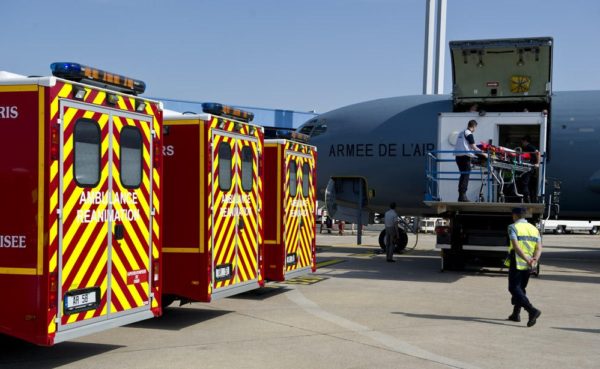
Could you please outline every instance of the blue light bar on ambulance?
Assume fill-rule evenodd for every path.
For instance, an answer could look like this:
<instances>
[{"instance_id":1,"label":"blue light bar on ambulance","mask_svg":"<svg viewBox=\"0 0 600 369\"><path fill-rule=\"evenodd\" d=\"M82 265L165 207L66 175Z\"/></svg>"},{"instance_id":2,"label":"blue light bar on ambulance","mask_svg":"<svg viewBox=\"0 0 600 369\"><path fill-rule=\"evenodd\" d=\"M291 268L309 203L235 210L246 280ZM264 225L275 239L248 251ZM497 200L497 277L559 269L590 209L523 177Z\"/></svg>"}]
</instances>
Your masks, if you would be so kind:
<instances>
[{"instance_id":1,"label":"blue light bar on ambulance","mask_svg":"<svg viewBox=\"0 0 600 369\"><path fill-rule=\"evenodd\" d=\"M64 62L51 63L52 74L57 77L80 82L88 83L102 87L136 95L144 92L146 87L145 82L87 66L78 63Z\"/></svg>"},{"instance_id":2,"label":"blue light bar on ambulance","mask_svg":"<svg viewBox=\"0 0 600 369\"><path fill-rule=\"evenodd\" d=\"M243 110L217 103L202 103L202 108L204 113L212 114L219 116L227 117L245 122L249 122L253 120L254 116L253 112L248 112Z\"/></svg>"},{"instance_id":3,"label":"blue light bar on ambulance","mask_svg":"<svg viewBox=\"0 0 600 369\"><path fill-rule=\"evenodd\" d=\"M303 143L308 143L310 139L310 136L305 134L294 131L290 131L284 132L278 131L276 135L278 139L279 138L291 140Z\"/></svg>"}]
</instances>

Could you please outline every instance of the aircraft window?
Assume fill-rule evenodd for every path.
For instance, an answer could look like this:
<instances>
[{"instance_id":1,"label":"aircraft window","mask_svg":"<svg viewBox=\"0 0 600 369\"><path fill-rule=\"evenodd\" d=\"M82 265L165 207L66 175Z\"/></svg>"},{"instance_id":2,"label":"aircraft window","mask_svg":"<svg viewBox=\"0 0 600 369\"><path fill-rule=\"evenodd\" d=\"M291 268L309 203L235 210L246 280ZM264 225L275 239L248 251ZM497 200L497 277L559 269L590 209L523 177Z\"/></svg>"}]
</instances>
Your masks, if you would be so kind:
<instances>
[{"instance_id":1,"label":"aircraft window","mask_svg":"<svg viewBox=\"0 0 600 369\"><path fill-rule=\"evenodd\" d=\"M100 165L101 151L100 147L101 131L97 122L93 120L85 118L81 118L76 121L74 129L74 177L76 184L80 187L94 187L99 183L100 177Z\"/></svg>"},{"instance_id":2,"label":"aircraft window","mask_svg":"<svg viewBox=\"0 0 600 369\"><path fill-rule=\"evenodd\" d=\"M310 125L306 125L300 129L300 133L308 135L310 135L314 127L315 126L308 124Z\"/></svg>"},{"instance_id":3,"label":"aircraft window","mask_svg":"<svg viewBox=\"0 0 600 369\"><path fill-rule=\"evenodd\" d=\"M120 161L120 178L122 185L126 188L137 188L140 186L142 179L142 136L139 128L131 126L126 126L121 130Z\"/></svg>"},{"instance_id":4,"label":"aircraft window","mask_svg":"<svg viewBox=\"0 0 600 369\"><path fill-rule=\"evenodd\" d=\"M289 183L290 191L289 189L290 195L291 197L295 197L297 193L297 166L295 161L291 161L289 167L289 174L290 178Z\"/></svg>"},{"instance_id":5,"label":"aircraft window","mask_svg":"<svg viewBox=\"0 0 600 369\"><path fill-rule=\"evenodd\" d=\"M327 129L327 125L326 123L322 123L322 124L317 125L312 132L311 137L314 137L319 135L325 133Z\"/></svg>"},{"instance_id":6,"label":"aircraft window","mask_svg":"<svg viewBox=\"0 0 600 369\"><path fill-rule=\"evenodd\" d=\"M241 173L242 177L242 187L243 191L248 192L252 191L253 183L253 167L254 161L251 147L247 146L244 146L241 151L242 161Z\"/></svg>"},{"instance_id":7,"label":"aircraft window","mask_svg":"<svg viewBox=\"0 0 600 369\"><path fill-rule=\"evenodd\" d=\"M302 188L303 196L306 198L310 197L309 196L310 173L310 168L308 163L304 163L302 171L303 172L302 183Z\"/></svg>"},{"instance_id":8,"label":"aircraft window","mask_svg":"<svg viewBox=\"0 0 600 369\"><path fill-rule=\"evenodd\" d=\"M231 148L228 142L221 142L219 145L218 152L219 158L218 156L219 186L222 191L229 191L231 188L232 166L232 153Z\"/></svg>"}]
</instances>

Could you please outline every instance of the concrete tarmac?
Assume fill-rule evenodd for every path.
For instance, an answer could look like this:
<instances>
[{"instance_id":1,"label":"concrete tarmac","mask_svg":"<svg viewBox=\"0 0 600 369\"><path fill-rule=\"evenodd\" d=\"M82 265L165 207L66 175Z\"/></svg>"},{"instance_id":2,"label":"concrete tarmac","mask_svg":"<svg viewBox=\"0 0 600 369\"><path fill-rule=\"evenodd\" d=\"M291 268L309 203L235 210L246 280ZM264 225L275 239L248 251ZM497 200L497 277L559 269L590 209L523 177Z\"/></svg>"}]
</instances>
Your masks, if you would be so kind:
<instances>
[{"instance_id":1,"label":"concrete tarmac","mask_svg":"<svg viewBox=\"0 0 600 369\"><path fill-rule=\"evenodd\" d=\"M378 254L377 231L366 231L362 246L355 246L355 236L318 235L318 260L323 266L314 274L295 283L269 283L266 288L207 304L199 303L167 308L162 317L99 333L49 348L38 347L0 335L0 368L286 368L599 368L600 362L600 236L577 235L545 236L541 276L531 279L528 291L531 300L543 313L536 326L526 328L527 313L523 312L521 324L505 320L511 311L506 271L473 269L462 272L440 272L439 252L434 250L435 238L431 235L420 235L418 245L414 250L396 256L396 263L386 263L384 255ZM409 248L414 242L414 236L409 237Z\"/></svg>"}]
</instances>

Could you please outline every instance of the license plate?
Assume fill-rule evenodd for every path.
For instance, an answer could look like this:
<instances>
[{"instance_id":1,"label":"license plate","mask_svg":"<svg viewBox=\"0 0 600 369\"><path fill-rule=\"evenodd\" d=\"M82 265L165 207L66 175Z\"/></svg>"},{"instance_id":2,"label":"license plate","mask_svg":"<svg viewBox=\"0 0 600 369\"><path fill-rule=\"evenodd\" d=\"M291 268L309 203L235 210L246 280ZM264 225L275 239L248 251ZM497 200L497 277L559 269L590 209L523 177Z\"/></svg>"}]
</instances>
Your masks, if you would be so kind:
<instances>
[{"instance_id":1,"label":"license plate","mask_svg":"<svg viewBox=\"0 0 600 369\"><path fill-rule=\"evenodd\" d=\"M286 265L296 265L297 260L296 258L296 254L294 253L290 253L292 254L287 254L286 259Z\"/></svg>"},{"instance_id":2,"label":"license plate","mask_svg":"<svg viewBox=\"0 0 600 369\"><path fill-rule=\"evenodd\" d=\"M215 273L214 271L216 281L221 281L228 280L232 278L232 265L230 264L223 264L215 267Z\"/></svg>"},{"instance_id":3,"label":"license plate","mask_svg":"<svg viewBox=\"0 0 600 369\"><path fill-rule=\"evenodd\" d=\"M83 289L79 290L75 290L67 292L64 297L64 306L65 314L71 314L78 313L84 311L96 309L99 305L100 295L100 289L95 287L93 288Z\"/></svg>"}]
</instances>

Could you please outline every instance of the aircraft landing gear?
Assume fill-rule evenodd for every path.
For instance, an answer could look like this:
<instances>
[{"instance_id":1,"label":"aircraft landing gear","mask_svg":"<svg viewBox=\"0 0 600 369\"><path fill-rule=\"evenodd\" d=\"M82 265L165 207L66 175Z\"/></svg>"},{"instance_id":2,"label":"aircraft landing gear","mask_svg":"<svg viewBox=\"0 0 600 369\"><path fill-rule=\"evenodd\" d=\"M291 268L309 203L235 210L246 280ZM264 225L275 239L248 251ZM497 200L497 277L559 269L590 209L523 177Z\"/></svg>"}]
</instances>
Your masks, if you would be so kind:
<instances>
[{"instance_id":1,"label":"aircraft landing gear","mask_svg":"<svg viewBox=\"0 0 600 369\"><path fill-rule=\"evenodd\" d=\"M396 246L394 252L397 253L401 253L406 247L408 243L408 236L406 232L402 229L398 228L399 236L397 240L396 241ZM379 244L381 248L385 253L386 250L386 246L385 242L386 234L385 228L384 230L382 230L379 236Z\"/></svg>"}]
</instances>

